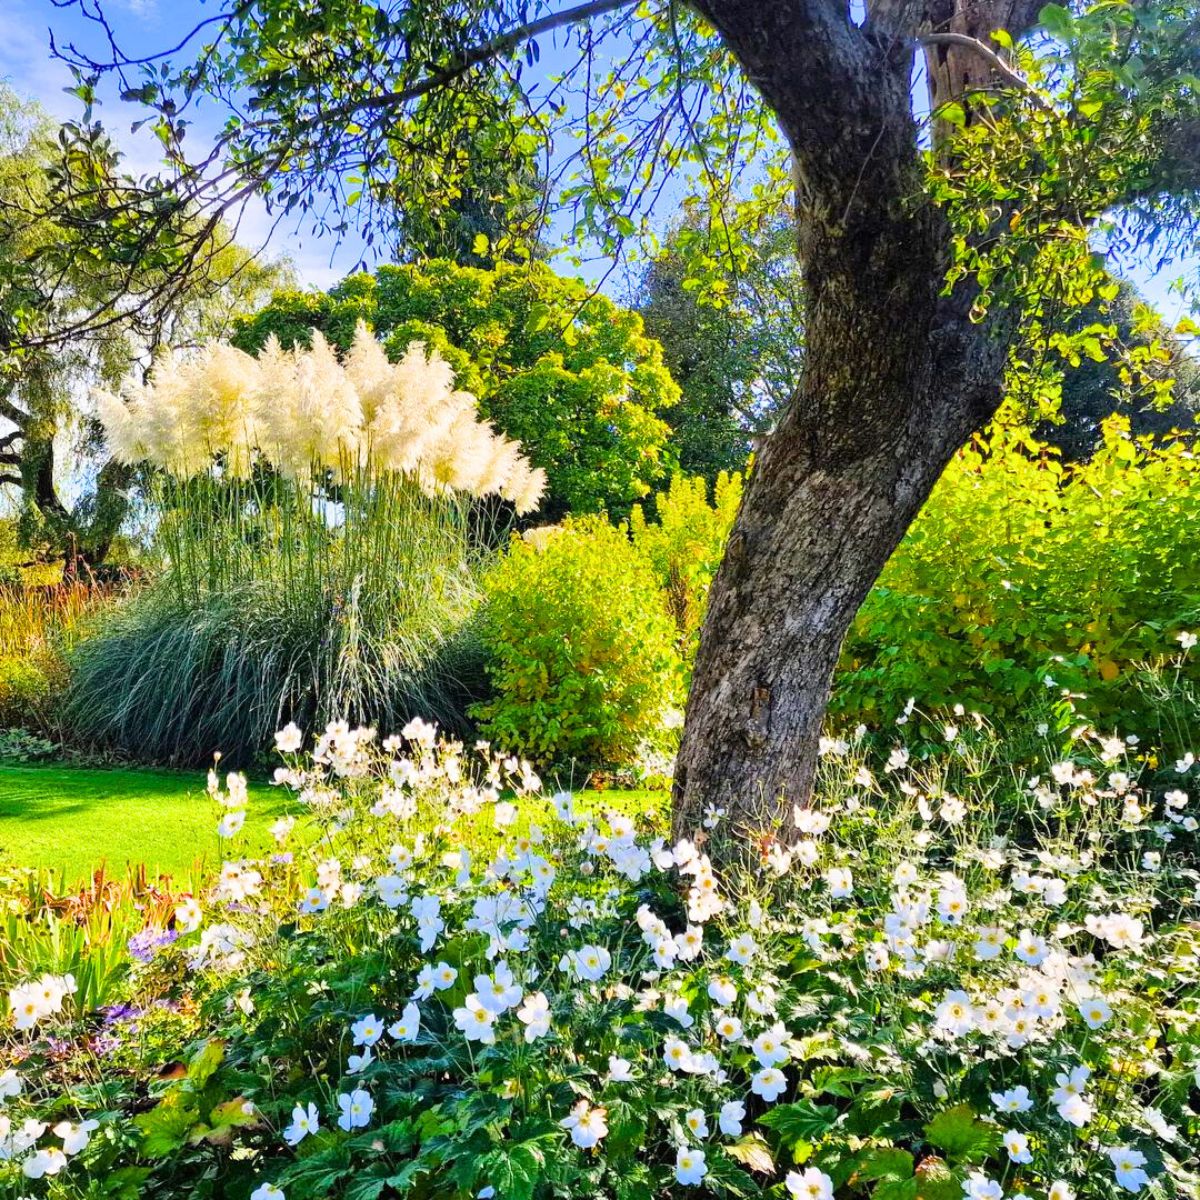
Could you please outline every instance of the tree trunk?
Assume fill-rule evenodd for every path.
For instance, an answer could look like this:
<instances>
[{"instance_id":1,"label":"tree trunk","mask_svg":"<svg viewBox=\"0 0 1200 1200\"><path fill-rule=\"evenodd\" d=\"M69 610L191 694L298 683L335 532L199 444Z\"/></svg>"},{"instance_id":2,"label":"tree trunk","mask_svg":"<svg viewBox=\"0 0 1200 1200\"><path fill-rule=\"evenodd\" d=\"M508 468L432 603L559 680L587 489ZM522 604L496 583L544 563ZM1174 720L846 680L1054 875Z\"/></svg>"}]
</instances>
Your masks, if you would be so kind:
<instances>
[{"instance_id":1,"label":"tree trunk","mask_svg":"<svg viewBox=\"0 0 1200 1200\"><path fill-rule=\"evenodd\" d=\"M911 101L913 59L921 26L945 28L950 14L970 8L962 30L976 37L1033 0L929 0L938 13L902 0L871 0L863 27L848 22L844 6L813 0L691 0L721 33L779 120L793 150L799 256L807 292L806 363L799 390L758 457L721 567L714 581L694 671L675 781L673 823L677 836L696 832L709 805L727 810L709 851L716 862L749 854L764 835L788 834L794 805L806 805L814 779L820 731L841 643L857 609L956 449L992 416L1000 400L1006 320L971 321L972 287L943 294L954 243L945 216L929 198ZM950 53L934 62L939 102L977 81L977 67Z\"/></svg>"},{"instance_id":2,"label":"tree trunk","mask_svg":"<svg viewBox=\"0 0 1200 1200\"><path fill-rule=\"evenodd\" d=\"M806 804L814 779L819 738L840 647L854 615L956 449L969 434L958 421L932 426L937 417L949 418L940 395L936 404L913 404L895 439L862 454L846 456L803 437L803 395L796 398L783 425L768 441L752 475L722 566L715 580L692 679L685 733L675 776L674 827L677 837L696 832L709 805L724 808L727 847L756 847L765 835L787 833L794 804ZM805 388L821 388L821 379L809 378ZM714 858L725 857L725 849L714 844Z\"/></svg>"}]
</instances>

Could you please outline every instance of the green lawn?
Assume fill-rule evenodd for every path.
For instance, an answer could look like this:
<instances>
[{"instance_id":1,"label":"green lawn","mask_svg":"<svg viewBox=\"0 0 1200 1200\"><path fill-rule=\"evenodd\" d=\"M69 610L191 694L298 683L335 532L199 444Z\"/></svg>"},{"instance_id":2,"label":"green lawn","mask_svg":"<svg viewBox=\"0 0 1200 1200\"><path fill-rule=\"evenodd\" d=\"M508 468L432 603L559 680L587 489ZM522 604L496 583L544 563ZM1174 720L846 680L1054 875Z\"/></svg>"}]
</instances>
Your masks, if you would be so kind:
<instances>
[{"instance_id":1,"label":"green lawn","mask_svg":"<svg viewBox=\"0 0 1200 1200\"><path fill-rule=\"evenodd\" d=\"M0 766L0 861L63 872L67 883L86 878L97 866L106 865L110 873L123 874L126 866L143 864L154 873L163 872L183 879L198 863L220 861L215 808L205 793L205 777L203 773L132 769L97 769L56 766L13 766ZM267 785L253 785L247 821L248 845L260 848L268 844L267 826L286 808L287 797Z\"/></svg>"},{"instance_id":2,"label":"green lawn","mask_svg":"<svg viewBox=\"0 0 1200 1200\"><path fill-rule=\"evenodd\" d=\"M83 880L102 864L113 874L123 874L128 865L144 865L151 871L185 879L196 866L221 862L215 807L205 793L204 773L135 769L96 769L56 765L0 766L0 862L58 871L67 884ZM271 843L266 828L289 807L287 793L264 784L252 784L245 834L237 842L239 855L263 851ZM626 812L639 812L662 801L663 793L613 792L604 803ZM600 805L601 793L580 793L583 805Z\"/></svg>"}]
</instances>

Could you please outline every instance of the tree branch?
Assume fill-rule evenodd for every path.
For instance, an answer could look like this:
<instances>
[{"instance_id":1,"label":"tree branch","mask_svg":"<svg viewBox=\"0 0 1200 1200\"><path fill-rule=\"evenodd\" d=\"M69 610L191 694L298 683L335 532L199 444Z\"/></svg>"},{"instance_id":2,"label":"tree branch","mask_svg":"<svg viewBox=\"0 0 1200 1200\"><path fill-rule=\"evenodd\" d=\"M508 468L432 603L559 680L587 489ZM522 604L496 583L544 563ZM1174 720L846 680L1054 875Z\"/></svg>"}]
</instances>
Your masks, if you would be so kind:
<instances>
[{"instance_id":1,"label":"tree branch","mask_svg":"<svg viewBox=\"0 0 1200 1200\"><path fill-rule=\"evenodd\" d=\"M20 487L23 481L20 476L7 474L0 474L0 485L8 484Z\"/></svg>"},{"instance_id":2,"label":"tree branch","mask_svg":"<svg viewBox=\"0 0 1200 1200\"><path fill-rule=\"evenodd\" d=\"M1013 87L1032 97L1040 108L1046 111L1052 111L1052 107L1038 91L1020 73L1016 71L999 55L979 39L964 34L953 32L932 32L919 35L917 40L924 46L935 45L951 45L969 49L983 58L998 76Z\"/></svg>"},{"instance_id":3,"label":"tree branch","mask_svg":"<svg viewBox=\"0 0 1200 1200\"><path fill-rule=\"evenodd\" d=\"M623 8L633 7L641 0L591 0L587 3L531 21L503 32L463 53L458 59L420 81L407 87L339 105L320 114L321 123L360 111L391 107L417 99L459 78L475 67L500 56L524 42L542 34Z\"/></svg>"}]
</instances>

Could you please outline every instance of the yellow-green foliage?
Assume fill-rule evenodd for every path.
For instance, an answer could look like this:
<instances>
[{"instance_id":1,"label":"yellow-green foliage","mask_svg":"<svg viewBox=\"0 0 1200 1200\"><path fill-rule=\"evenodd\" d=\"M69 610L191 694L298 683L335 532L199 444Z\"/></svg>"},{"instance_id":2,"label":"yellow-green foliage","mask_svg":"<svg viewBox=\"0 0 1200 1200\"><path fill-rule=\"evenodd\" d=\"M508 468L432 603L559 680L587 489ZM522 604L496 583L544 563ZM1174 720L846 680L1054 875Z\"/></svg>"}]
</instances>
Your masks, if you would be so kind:
<instances>
[{"instance_id":1,"label":"yellow-green foliage","mask_svg":"<svg viewBox=\"0 0 1200 1200\"><path fill-rule=\"evenodd\" d=\"M625 531L597 518L585 518L515 539L485 580L486 601L480 625L494 697L473 710L486 737L541 762L578 760L586 764L624 765L634 762L642 751L661 743L668 713L682 701L682 666L676 647L676 629L655 580Z\"/></svg>"},{"instance_id":2,"label":"yellow-green foliage","mask_svg":"<svg viewBox=\"0 0 1200 1200\"><path fill-rule=\"evenodd\" d=\"M1099 723L1122 721L1122 732L1144 732L1153 718L1129 685L1130 667L1140 660L1157 657L1178 632L1200 626L1200 463L1194 442L1180 438L1159 447L1129 437L1127 423L1115 417L1106 424L1103 447L1089 463L1067 468L1023 431L994 431L958 454L860 611L847 641L833 701L836 714L869 722L894 716L911 695L926 706L963 702L968 708L1002 717L1038 697L1057 698L1064 688L1086 695L1078 707Z\"/></svg>"},{"instance_id":3,"label":"yellow-green foliage","mask_svg":"<svg viewBox=\"0 0 1200 1200\"><path fill-rule=\"evenodd\" d=\"M680 632L690 658L705 610L708 589L719 563L742 496L743 474L720 472L715 484L713 499L710 504L706 480L697 476L674 475L668 490L654 495L652 515L648 519L640 504L633 507L630 524L633 544L650 562Z\"/></svg>"},{"instance_id":4,"label":"yellow-green foliage","mask_svg":"<svg viewBox=\"0 0 1200 1200\"><path fill-rule=\"evenodd\" d=\"M66 654L82 635L87 621L111 596L111 591L77 584L42 587L0 586L0 729L11 726L47 730L56 727L56 708L67 679Z\"/></svg>"}]
</instances>

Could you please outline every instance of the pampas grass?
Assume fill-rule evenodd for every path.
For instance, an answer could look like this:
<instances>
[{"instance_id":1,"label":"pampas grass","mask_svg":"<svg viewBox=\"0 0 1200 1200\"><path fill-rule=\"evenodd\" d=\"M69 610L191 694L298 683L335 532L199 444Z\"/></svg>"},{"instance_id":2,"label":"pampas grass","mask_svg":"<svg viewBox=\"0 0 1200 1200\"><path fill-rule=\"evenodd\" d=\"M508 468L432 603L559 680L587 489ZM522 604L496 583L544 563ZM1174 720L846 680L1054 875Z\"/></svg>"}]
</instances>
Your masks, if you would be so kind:
<instances>
[{"instance_id":1,"label":"pampas grass","mask_svg":"<svg viewBox=\"0 0 1200 1200\"><path fill-rule=\"evenodd\" d=\"M466 703L477 696L482 673L471 621L479 600L477 580L490 540L480 532L477 497L502 496L521 510L536 504L545 481L513 444L478 419L473 396L455 390L449 365L416 344L394 365L362 327L344 363L317 334L309 351L269 345L257 359L226 347L211 347L192 361L158 363L151 382L97 401L114 454L158 467L152 499L163 572L77 652L67 717L78 738L177 764L206 762L218 749L233 761L249 760L287 720L309 728L340 718L397 728L416 713L461 731Z\"/></svg>"}]
</instances>

